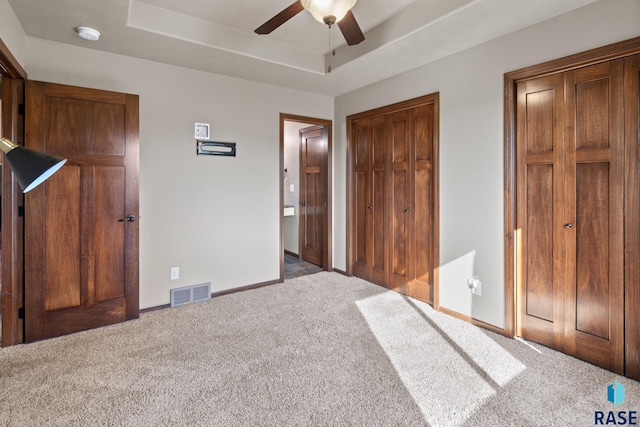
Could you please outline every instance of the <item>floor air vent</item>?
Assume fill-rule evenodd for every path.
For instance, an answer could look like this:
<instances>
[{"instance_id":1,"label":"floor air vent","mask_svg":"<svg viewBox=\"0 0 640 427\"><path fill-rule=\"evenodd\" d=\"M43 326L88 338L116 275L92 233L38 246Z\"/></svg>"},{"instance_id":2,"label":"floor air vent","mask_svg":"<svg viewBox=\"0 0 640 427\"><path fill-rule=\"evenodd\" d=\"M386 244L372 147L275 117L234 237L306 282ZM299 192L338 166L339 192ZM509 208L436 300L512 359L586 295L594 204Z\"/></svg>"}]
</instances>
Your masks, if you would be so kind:
<instances>
[{"instance_id":1,"label":"floor air vent","mask_svg":"<svg viewBox=\"0 0 640 427\"><path fill-rule=\"evenodd\" d=\"M206 283L176 288L170 290L170 297L171 307L175 307L189 303L207 300L211 298L211 283Z\"/></svg>"}]
</instances>

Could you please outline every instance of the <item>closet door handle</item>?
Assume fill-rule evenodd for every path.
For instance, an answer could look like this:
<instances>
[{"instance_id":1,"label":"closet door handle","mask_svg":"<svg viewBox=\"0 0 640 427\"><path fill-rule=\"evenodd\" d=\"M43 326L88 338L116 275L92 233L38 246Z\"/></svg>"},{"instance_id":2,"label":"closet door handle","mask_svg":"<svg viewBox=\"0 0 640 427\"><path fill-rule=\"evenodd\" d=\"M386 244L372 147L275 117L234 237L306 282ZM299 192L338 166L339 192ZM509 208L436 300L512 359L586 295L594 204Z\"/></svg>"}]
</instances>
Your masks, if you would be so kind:
<instances>
[{"instance_id":1,"label":"closet door handle","mask_svg":"<svg viewBox=\"0 0 640 427\"><path fill-rule=\"evenodd\" d=\"M568 223L563 226L567 229L571 229L573 226L573 224L572 223Z\"/></svg>"},{"instance_id":2,"label":"closet door handle","mask_svg":"<svg viewBox=\"0 0 640 427\"><path fill-rule=\"evenodd\" d=\"M369 210L373 209L373 207L371 204L369 207L368 205L368 209L371 209Z\"/></svg>"},{"instance_id":3,"label":"closet door handle","mask_svg":"<svg viewBox=\"0 0 640 427\"><path fill-rule=\"evenodd\" d=\"M404 213L410 213L410 209L406 209L405 208Z\"/></svg>"}]
</instances>

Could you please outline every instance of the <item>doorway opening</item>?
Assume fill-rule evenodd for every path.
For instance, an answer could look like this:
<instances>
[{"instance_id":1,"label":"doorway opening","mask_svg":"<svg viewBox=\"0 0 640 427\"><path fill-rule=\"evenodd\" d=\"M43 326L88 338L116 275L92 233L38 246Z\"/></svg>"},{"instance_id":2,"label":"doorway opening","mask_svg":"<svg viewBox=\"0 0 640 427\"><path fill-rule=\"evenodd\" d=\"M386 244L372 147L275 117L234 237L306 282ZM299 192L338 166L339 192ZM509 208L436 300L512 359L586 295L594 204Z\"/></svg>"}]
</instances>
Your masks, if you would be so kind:
<instances>
[{"instance_id":1,"label":"doorway opening","mask_svg":"<svg viewBox=\"0 0 640 427\"><path fill-rule=\"evenodd\" d=\"M292 115L280 114L280 274L280 281L325 270L332 271L332 193L331 188L332 122L328 120Z\"/></svg>"}]
</instances>

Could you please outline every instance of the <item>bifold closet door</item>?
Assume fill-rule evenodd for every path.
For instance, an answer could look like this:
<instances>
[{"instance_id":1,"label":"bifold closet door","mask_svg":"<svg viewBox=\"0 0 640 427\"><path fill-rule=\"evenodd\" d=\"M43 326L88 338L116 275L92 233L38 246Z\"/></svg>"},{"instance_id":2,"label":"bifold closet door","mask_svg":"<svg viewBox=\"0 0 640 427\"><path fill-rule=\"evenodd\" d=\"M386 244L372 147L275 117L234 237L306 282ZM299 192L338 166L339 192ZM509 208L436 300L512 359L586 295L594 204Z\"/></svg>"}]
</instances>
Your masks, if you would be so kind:
<instances>
[{"instance_id":1,"label":"bifold closet door","mask_svg":"<svg viewBox=\"0 0 640 427\"><path fill-rule=\"evenodd\" d=\"M435 206L437 186L436 177L436 160L437 152L436 129L437 123L435 103L430 103L413 109L411 119L411 139L413 143L410 154L411 188L412 201L411 206L413 218L411 249L411 261L412 269L411 278L407 286L407 295L429 303L434 303L434 286L435 280L434 273L437 261L436 251L438 243L435 215Z\"/></svg>"},{"instance_id":2,"label":"bifold closet door","mask_svg":"<svg viewBox=\"0 0 640 427\"><path fill-rule=\"evenodd\" d=\"M563 236L565 232L563 220L564 175L563 170L563 151L564 79L560 74L519 82L517 86L517 227L520 250L519 257L517 310L518 318L516 335L564 351L564 284L562 273L564 266L564 251Z\"/></svg>"},{"instance_id":3,"label":"bifold closet door","mask_svg":"<svg viewBox=\"0 0 640 427\"><path fill-rule=\"evenodd\" d=\"M434 138L434 104L428 104L391 114L388 121L389 125L388 135L390 151L389 184L389 216L390 220L389 237L390 250L389 281L389 288L429 303L433 303L434 239Z\"/></svg>"},{"instance_id":4,"label":"bifold closet door","mask_svg":"<svg viewBox=\"0 0 640 427\"><path fill-rule=\"evenodd\" d=\"M517 229L519 238L518 301L518 334L621 374L624 367L624 193L623 59L517 83Z\"/></svg>"},{"instance_id":5,"label":"bifold closet door","mask_svg":"<svg viewBox=\"0 0 640 427\"><path fill-rule=\"evenodd\" d=\"M640 234L640 148L639 144L640 120L640 54L625 59L625 152L626 168L625 233L625 359L625 375L640 381Z\"/></svg>"},{"instance_id":6,"label":"bifold closet door","mask_svg":"<svg viewBox=\"0 0 640 427\"><path fill-rule=\"evenodd\" d=\"M565 217L565 279L566 310L565 336L567 353L615 372L622 373L624 368L624 151L623 98L623 59L568 71L565 75Z\"/></svg>"},{"instance_id":7,"label":"bifold closet door","mask_svg":"<svg viewBox=\"0 0 640 427\"><path fill-rule=\"evenodd\" d=\"M388 224L387 217L387 202L386 117L379 116L369 119L364 119L354 123L352 131L352 139L355 143L354 175L353 180L354 201L353 206L355 224L354 231L354 275L387 287L388 254L387 235Z\"/></svg>"},{"instance_id":8,"label":"bifold closet door","mask_svg":"<svg viewBox=\"0 0 640 427\"><path fill-rule=\"evenodd\" d=\"M413 276L412 250L414 234L413 220L414 216L412 195L414 184L411 175L411 156L412 150L411 127L411 110L405 110L390 115L388 120L389 126L389 144L390 166L389 170L390 178L388 183L389 193L389 216L390 220L389 233L390 255L390 272L388 288L406 295L407 285Z\"/></svg>"}]
</instances>

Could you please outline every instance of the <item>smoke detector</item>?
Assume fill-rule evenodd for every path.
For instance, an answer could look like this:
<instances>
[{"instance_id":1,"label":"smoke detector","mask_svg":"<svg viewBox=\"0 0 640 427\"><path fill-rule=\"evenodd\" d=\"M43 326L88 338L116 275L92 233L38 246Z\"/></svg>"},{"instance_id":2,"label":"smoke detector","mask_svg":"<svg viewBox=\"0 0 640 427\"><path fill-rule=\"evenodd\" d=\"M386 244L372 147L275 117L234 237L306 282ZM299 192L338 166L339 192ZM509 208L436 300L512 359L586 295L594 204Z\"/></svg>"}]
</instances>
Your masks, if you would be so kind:
<instances>
[{"instance_id":1,"label":"smoke detector","mask_svg":"<svg viewBox=\"0 0 640 427\"><path fill-rule=\"evenodd\" d=\"M77 28L77 32L80 37L87 40L92 41L96 41L98 40L100 36L100 32L94 29L89 27L84 27L82 26Z\"/></svg>"}]
</instances>

